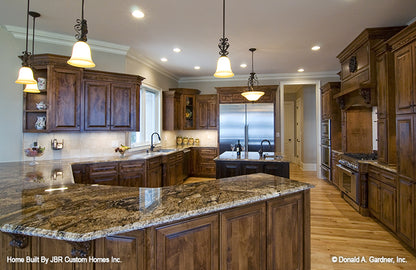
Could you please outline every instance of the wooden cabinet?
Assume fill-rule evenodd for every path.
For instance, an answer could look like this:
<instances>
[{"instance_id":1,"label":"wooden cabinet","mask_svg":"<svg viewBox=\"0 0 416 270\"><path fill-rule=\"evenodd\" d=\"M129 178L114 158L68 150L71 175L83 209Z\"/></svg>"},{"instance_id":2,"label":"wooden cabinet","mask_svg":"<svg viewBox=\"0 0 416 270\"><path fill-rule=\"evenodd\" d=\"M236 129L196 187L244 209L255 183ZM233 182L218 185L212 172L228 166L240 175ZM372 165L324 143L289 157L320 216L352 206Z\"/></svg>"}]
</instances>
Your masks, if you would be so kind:
<instances>
[{"instance_id":1,"label":"wooden cabinet","mask_svg":"<svg viewBox=\"0 0 416 270\"><path fill-rule=\"evenodd\" d=\"M196 129L196 96L201 92L197 89L177 88L172 88L167 91L163 91L163 130L189 130Z\"/></svg>"},{"instance_id":2,"label":"wooden cabinet","mask_svg":"<svg viewBox=\"0 0 416 270\"><path fill-rule=\"evenodd\" d=\"M396 174L371 165L369 165L368 172L368 206L370 214L379 220L383 224L387 227L394 232L396 232L396 225L397 215L396 211L397 205L397 197L396 193L397 179Z\"/></svg>"},{"instance_id":3,"label":"wooden cabinet","mask_svg":"<svg viewBox=\"0 0 416 270\"><path fill-rule=\"evenodd\" d=\"M408 245L413 248L415 248L415 198L415 183L408 179L399 176L398 184L397 217L397 234L401 240L402 240Z\"/></svg>"},{"instance_id":4,"label":"wooden cabinet","mask_svg":"<svg viewBox=\"0 0 416 270\"><path fill-rule=\"evenodd\" d=\"M109 265L111 265L111 269L145 269L146 256L145 251L145 232L141 230L130 232L102 238L95 240L95 244L96 248L95 253L95 257L100 258L119 258L121 263L99 263L95 264L95 269L100 270L108 269Z\"/></svg>"},{"instance_id":5,"label":"wooden cabinet","mask_svg":"<svg viewBox=\"0 0 416 270\"><path fill-rule=\"evenodd\" d=\"M402 115L396 115L396 130L397 152L398 154L397 159L398 163L397 164L398 174L402 176L408 177L415 180L415 154L416 156L415 145L416 138L415 129L415 121L416 117L412 114L406 114Z\"/></svg>"},{"instance_id":6,"label":"wooden cabinet","mask_svg":"<svg viewBox=\"0 0 416 270\"><path fill-rule=\"evenodd\" d=\"M332 177L332 183L339 189L340 187L340 183L339 172L336 165L339 164L339 160L341 155L341 153L336 151L332 151L331 153L331 157L332 171L331 169Z\"/></svg>"},{"instance_id":7,"label":"wooden cabinet","mask_svg":"<svg viewBox=\"0 0 416 270\"><path fill-rule=\"evenodd\" d=\"M215 161L216 167L216 178L223 178L256 173L264 173L282 177L289 178L289 162L282 162L278 161L274 162L270 161L254 161L246 162L248 161L230 160L222 160L218 159Z\"/></svg>"},{"instance_id":8,"label":"wooden cabinet","mask_svg":"<svg viewBox=\"0 0 416 270\"><path fill-rule=\"evenodd\" d=\"M240 269L261 270L266 269L266 214L266 208L264 203L252 206L227 211L220 214L221 229L220 230L220 269Z\"/></svg>"},{"instance_id":9,"label":"wooden cabinet","mask_svg":"<svg viewBox=\"0 0 416 270\"><path fill-rule=\"evenodd\" d=\"M145 187L146 185L145 165L145 161L143 160L136 160L132 161L124 161L119 163L119 186L141 187Z\"/></svg>"},{"instance_id":10,"label":"wooden cabinet","mask_svg":"<svg viewBox=\"0 0 416 270\"><path fill-rule=\"evenodd\" d=\"M137 76L96 71L84 71L84 93L85 120L84 129L88 131L108 130L129 131L134 131L139 129L138 115L139 113L139 89L140 81L138 81Z\"/></svg>"},{"instance_id":11,"label":"wooden cabinet","mask_svg":"<svg viewBox=\"0 0 416 270\"><path fill-rule=\"evenodd\" d=\"M173 153L163 157L163 186L175 185L183 183L184 177L184 153L181 151Z\"/></svg>"},{"instance_id":12,"label":"wooden cabinet","mask_svg":"<svg viewBox=\"0 0 416 270\"><path fill-rule=\"evenodd\" d=\"M221 104L244 103L252 103L242 96L241 93L247 91L247 86L240 86L238 87L216 87L217 92L218 96L218 103ZM262 91L266 93L255 103L276 103L276 92L279 85L263 85L261 86L255 86L254 89L256 91Z\"/></svg>"},{"instance_id":13,"label":"wooden cabinet","mask_svg":"<svg viewBox=\"0 0 416 270\"><path fill-rule=\"evenodd\" d=\"M89 182L93 184L108 185L119 185L118 178L118 163L116 162L99 162L101 163L91 164L88 167L88 172Z\"/></svg>"},{"instance_id":14,"label":"wooden cabinet","mask_svg":"<svg viewBox=\"0 0 416 270\"><path fill-rule=\"evenodd\" d=\"M217 129L218 110L217 99L217 95L197 95L196 100L196 129Z\"/></svg>"},{"instance_id":15,"label":"wooden cabinet","mask_svg":"<svg viewBox=\"0 0 416 270\"><path fill-rule=\"evenodd\" d=\"M216 168L215 164L214 159L217 155L217 148L211 147L193 147L192 150L192 174L193 176L204 177L215 177L216 175Z\"/></svg>"},{"instance_id":16,"label":"wooden cabinet","mask_svg":"<svg viewBox=\"0 0 416 270\"><path fill-rule=\"evenodd\" d=\"M211 215L167 226L156 228L156 270L205 269L209 269L214 270L218 269L219 250L218 243L219 236L218 234L219 228L218 215Z\"/></svg>"},{"instance_id":17,"label":"wooden cabinet","mask_svg":"<svg viewBox=\"0 0 416 270\"><path fill-rule=\"evenodd\" d=\"M162 179L162 162L161 157L157 157L146 160L146 186L149 187L155 188L157 187L161 187L163 182Z\"/></svg>"},{"instance_id":18,"label":"wooden cabinet","mask_svg":"<svg viewBox=\"0 0 416 270\"><path fill-rule=\"evenodd\" d=\"M415 83L414 80L414 75L416 71L414 60L414 44L410 44L402 48L394 53L395 64L396 98L396 114L410 113L414 112L413 106L415 105L414 98L415 93L414 88Z\"/></svg>"}]
</instances>

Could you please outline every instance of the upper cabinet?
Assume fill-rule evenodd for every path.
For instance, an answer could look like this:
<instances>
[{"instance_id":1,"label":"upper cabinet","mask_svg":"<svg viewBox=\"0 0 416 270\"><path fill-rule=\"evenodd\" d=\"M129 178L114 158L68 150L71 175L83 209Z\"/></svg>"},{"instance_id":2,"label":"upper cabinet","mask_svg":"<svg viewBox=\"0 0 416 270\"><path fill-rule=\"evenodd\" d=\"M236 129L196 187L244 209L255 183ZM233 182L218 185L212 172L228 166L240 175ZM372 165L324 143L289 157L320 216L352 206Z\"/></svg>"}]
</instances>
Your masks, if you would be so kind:
<instances>
[{"instance_id":1,"label":"upper cabinet","mask_svg":"<svg viewBox=\"0 0 416 270\"><path fill-rule=\"evenodd\" d=\"M341 92L335 96L341 98L340 104L342 109L358 105L370 106L376 104L376 60L375 47L384 42L402 29L404 27L387 27L383 28L370 28L366 29L337 56L341 64Z\"/></svg>"},{"instance_id":2,"label":"upper cabinet","mask_svg":"<svg viewBox=\"0 0 416 270\"><path fill-rule=\"evenodd\" d=\"M43 77L46 81L46 86L39 94L24 93L24 111L23 132L48 132L63 131L104 130L133 131L139 129L139 88L143 78L139 76L81 69L69 66L66 62L70 57L48 54L34 55L34 72L36 79Z\"/></svg>"},{"instance_id":3,"label":"upper cabinet","mask_svg":"<svg viewBox=\"0 0 416 270\"><path fill-rule=\"evenodd\" d=\"M218 106L217 103L217 95L198 95L196 99L196 127L198 129L217 129Z\"/></svg>"},{"instance_id":4,"label":"upper cabinet","mask_svg":"<svg viewBox=\"0 0 416 270\"><path fill-rule=\"evenodd\" d=\"M84 126L85 130L116 130L131 131L138 130L139 126L138 116L139 110L139 91L140 81L136 80L138 76L97 71L84 70L84 105L85 109L84 120Z\"/></svg>"},{"instance_id":5,"label":"upper cabinet","mask_svg":"<svg viewBox=\"0 0 416 270\"><path fill-rule=\"evenodd\" d=\"M163 91L163 130L189 130L196 129L196 117L197 111L196 98L200 91L196 89L180 88L172 88L167 91Z\"/></svg>"}]
</instances>

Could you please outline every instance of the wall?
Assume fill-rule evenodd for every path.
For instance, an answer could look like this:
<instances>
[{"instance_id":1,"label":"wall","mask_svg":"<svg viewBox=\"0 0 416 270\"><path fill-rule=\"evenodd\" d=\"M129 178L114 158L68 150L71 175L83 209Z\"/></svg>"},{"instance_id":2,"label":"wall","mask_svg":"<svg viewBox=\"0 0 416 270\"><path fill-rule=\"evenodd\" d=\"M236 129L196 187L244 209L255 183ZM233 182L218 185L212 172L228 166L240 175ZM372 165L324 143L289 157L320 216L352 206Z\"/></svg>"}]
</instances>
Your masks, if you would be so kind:
<instances>
[{"instance_id":1,"label":"wall","mask_svg":"<svg viewBox=\"0 0 416 270\"><path fill-rule=\"evenodd\" d=\"M317 147L316 142L316 116L315 112L316 110L315 87L316 86L306 85L303 88L303 145L302 154L303 152L302 162L305 164L315 164L316 162Z\"/></svg>"}]
</instances>

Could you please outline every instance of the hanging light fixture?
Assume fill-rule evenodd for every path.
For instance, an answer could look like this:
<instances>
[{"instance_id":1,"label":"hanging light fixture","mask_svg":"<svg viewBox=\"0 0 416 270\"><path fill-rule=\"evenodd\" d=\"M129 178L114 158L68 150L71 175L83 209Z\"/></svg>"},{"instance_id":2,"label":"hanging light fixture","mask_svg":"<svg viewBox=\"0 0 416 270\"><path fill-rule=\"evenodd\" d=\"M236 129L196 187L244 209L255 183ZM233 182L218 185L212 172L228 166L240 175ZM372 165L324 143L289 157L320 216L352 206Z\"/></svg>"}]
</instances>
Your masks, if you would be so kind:
<instances>
[{"instance_id":1,"label":"hanging light fixture","mask_svg":"<svg viewBox=\"0 0 416 270\"><path fill-rule=\"evenodd\" d=\"M29 11L29 14L32 18L33 16L33 20L32 43L32 50L31 57L34 57L34 52L35 28L35 19L41 16L40 15L40 14L36 12L32 11ZM26 84L26 86L24 90L24 92L31 93L40 93L40 90L38 89L38 85L35 80L35 83L33 84Z\"/></svg>"},{"instance_id":2,"label":"hanging light fixture","mask_svg":"<svg viewBox=\"0 0 416 270\"><path fill-rule=\"evenodd\" d=\"M28 0L27 5L27 11L26 18L27 16L26 35L26 48L22 56L22 66L19 71L17 81L16 79L15 83L20 84L33 84L37 82L34 78L32 69L29 66L30 55L28 51L28 44L29 18L29 14L30 0Z\"/></svg>"},{"instance_id":3,"label":"hanging light fixture","mask_svg":"<svg viewBox=\"0 0 416 270\"><path fill-rule=\"evenodd\" d=\"M225 37L225 0L223 0L223 35L218 46L220 50L220 55L221 55L217 62L217 68L215 73L214 76L220 78L226 78L233 77L234 75L231 69L231 64L229 58L226 56L230 53L226 50L230 47L229 46L228 38Z\"/></svg>"},{"instance_id":4,"label":"hanging light fixture","mask_svg":"<svg viewBox=\"0 0 416 270\"><path fill-rule=\"evenodd\" d=\"M254 71L254 61L253 59L254 51L256 51L256 48L250 48L249 51L251 51L252 55L252 71L248 80L248 91L242 93L241 95L245 97L247 100L252 101L256 101L265 94L263 91L254 91L254 86L259 84L258 79L255 72Z\"/></svg>"},{"instance_id":5,"label":"hanging light fixture","mask_svg":"<svg viewBox=\"0 0 416 270\"><path fill-rule=\"evenodd\" d=\"M78 67L89 68L95 67L94 63L91 56L91 50L88 44L86 43L87 39L87 35L88 31L87 22L84 18L84 0L82 0L82 18L76 20L76 24L74 28L77 33L75 36L78 41L74 44L71 57L67 62L70 65Z\"/></svg>"}]
</instances>

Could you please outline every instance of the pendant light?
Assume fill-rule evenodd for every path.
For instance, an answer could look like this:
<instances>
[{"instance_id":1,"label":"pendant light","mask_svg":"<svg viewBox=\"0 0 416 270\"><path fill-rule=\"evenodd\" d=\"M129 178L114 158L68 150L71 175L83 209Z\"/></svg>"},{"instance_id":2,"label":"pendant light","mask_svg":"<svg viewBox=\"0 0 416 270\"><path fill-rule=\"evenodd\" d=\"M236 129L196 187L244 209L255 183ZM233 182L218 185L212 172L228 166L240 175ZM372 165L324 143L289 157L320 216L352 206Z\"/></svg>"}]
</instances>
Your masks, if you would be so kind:
<instances>
[{"instance_id":1,"label":"pendant light","mask_svg":"<svg viewBox=\"0 0 416 270\"><path fill-rule=\"evenodd\" d=\"M230 53L226 50L230 47L229 46L228 38L225 37L225 0L223 0L223 35L221 39L220 37L220 42L218 46L220 50L220 57L217 62L217 68L215 73L214 76L220 78L227 78L235 76L231 69L231 64L229 58L226 56Z\"/></svg>"},{"instance_id":2,"label":"pendant light","mask_svg":"<svg viewBox=\"0 0 416 270\"><path fill-rule=\"evenodd\" d=\"M32 18L33 16L33 23L32 28L33 26L32 37L32 51L31 56L32 58L35 57L34 51L35 29L35 19L41 16L40 15L40 14L36 12L32 11L29 11L29 14ZM24 92L31 93L40 93L40 91L38 88L38 84L36 83L32 84L26 84L26 86L24 90Z\"/></svg>"},{"instance_id":3,"label":"pendant light","mask_svg":"<svg viewBox=\"0 0 416 270\"><path fill-rule=\"evenodd\" d=\"M30 0L28 0L27 5L27 11L26 15L27 19L26 30L26 48L22 56L22 66L19 71L17 81L16 79L15 83L20 84L33 84L37 82L34 78L32 69L29 66L30 55L28 51L28 38L29 18L29 14Z\"/></svg>"},{"instance_id":4,"label":"pendant light","mask_svg":"<svg viewBox=\"0 0 416 270\"><path fill-rule=\"evenodd\" d=\"M90 68L95 67L94 63L91 56L91 50L88 44L86 43L87 39L87 35L88 31L87 22L84 18L84 0L82 0L82 18L76 20L76 24L74 28L77 33L75 36L78 41L74 44L71 57L67 62L70 65L78 67L86 68Z\"/></svg>"},{"instance_id":5,"label":"pendant light","mask_svg":"<svg viewBox=\"0 0 416 270\"><path fill-rule=\"evenodd\" d=\"M252 55L252 71L248 80L248 91L242 93L241 95L245 97L247 100L252 101L256 101L265 94L264 92L260 91L254 91L253 87L254 87L256 83L257 87L259 83L255 72L254 71L254 61L253 59L254 51L256 51L256 48L250 48L249 51L251 51Z\"/></svg>"}]
</instances>

